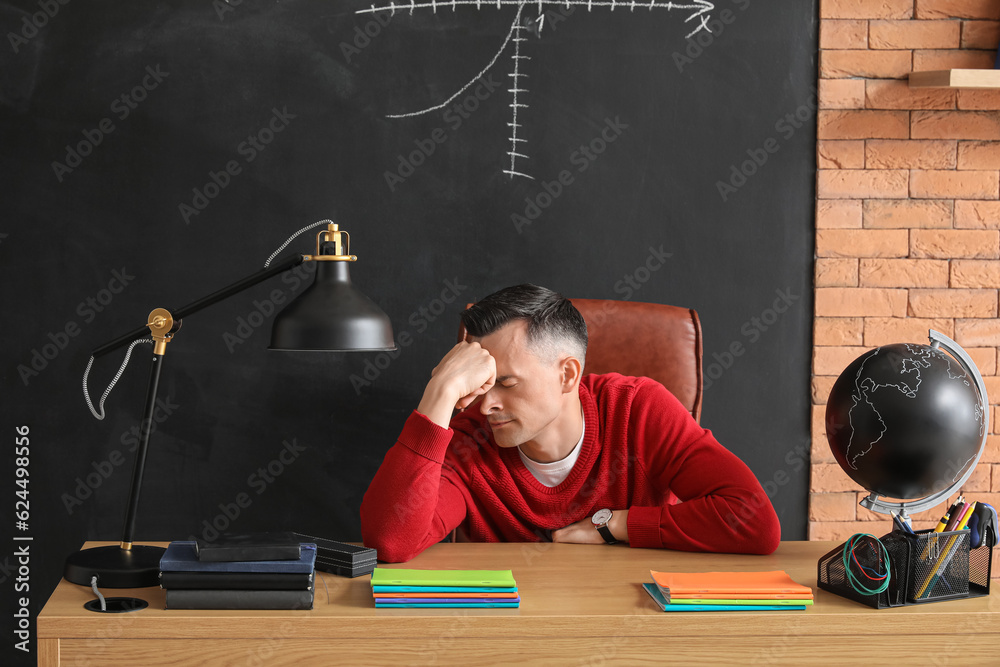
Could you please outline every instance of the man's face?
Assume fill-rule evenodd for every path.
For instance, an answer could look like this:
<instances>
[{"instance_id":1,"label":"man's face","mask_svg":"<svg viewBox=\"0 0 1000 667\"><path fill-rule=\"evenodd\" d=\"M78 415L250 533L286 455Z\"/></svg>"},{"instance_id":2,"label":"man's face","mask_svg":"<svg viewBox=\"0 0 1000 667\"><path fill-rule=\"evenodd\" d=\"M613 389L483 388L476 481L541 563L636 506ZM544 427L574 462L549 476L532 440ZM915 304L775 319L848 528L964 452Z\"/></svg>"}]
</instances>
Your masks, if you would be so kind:
<instances>
[{"instance_id":1,"label":"man's face","mask_svg":"<svg viewBox=\"0 0 1000 667\"><path fill-rule=\"evenodd\" d=\"M495 386L486 393L479 404L480 411L487 416L493 432L495 442L502 447L516 447L526 443L544 440L564 406L559 360L545 361L529 348L526 333L527 323L522 320L515 320L493 333L475 340L495 358L497 377Z\"/></svg>"}]
</instances>

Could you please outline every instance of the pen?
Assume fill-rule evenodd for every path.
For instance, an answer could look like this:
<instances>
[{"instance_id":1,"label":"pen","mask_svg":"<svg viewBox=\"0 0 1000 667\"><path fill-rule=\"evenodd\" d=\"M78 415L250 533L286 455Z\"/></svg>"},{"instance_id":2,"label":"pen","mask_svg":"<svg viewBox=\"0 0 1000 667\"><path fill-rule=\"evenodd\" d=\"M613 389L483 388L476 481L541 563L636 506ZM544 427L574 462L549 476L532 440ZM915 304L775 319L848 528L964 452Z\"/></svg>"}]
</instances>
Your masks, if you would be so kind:
<instances>
[{"instance_id":1,"label":"pen","mask_svg":"<svg viewBox=\"0 0 1000 667\"><path fill-rule=\"evenodd\" d=\"M970 503L964 503L961 507L951 514L948 524L945 529L945 532L953 531L961 520L968 509Z\"/></svg>"},{"instance_id":2,"label":"pen","mask_svg":"<svg viewBox=\"0 0 1000 667\"><path fill-rule=\"evenodd\" d=\"M956 528L956 530L961 530L965 529L968 522L977 504L974 500L968 507Z\"/></svg>"},{"instance_id":3,"label":"pen","mask_svg":"<svg viewBox=\"0 0 1000 667\"><path fill-rule=\"evenodd\" d=\"M945 528L952 514L964 501L964 496L960 495L944 514L937 525L932 532L942 532Z\"/></svg>"},{"instance_id":4,"label":"pen","mask_svg":"<svg viewBox=\"0 0 1000 667\"><path fill-rule=\"evenodd\" d=\"M960 494L955 501L948 509L939 522L938 526L934 528L934 532L940 532L944 531L951 517L964 503L964 496Z\"/></svg>"},{"instance_id":5,"label":"pen","mask_svg":"<svg viewBox=\"0 0 1000 667\"><path fill-rule=\"evenodd\" d=\"M893 511L890 511L893 521L897 528L902 532L906 533L913 534L913 530L898 514Z\"/></svg>"},{"instance_id":6,"label":"pen","mask_svg":"<svg viewBox=\"0 0 1000 667\"><path fill-rule=\"evenodd\" d=\"M950 521L950 518L955 515L959 508L964 505L964 495L960 494L952 505L948 509L942 517L937 525L932 532L938 533L943 532ZM929 543L925 545L925 546L921 556L922 559L926 559L929 552Z\"/></svg>"}]
</instances>

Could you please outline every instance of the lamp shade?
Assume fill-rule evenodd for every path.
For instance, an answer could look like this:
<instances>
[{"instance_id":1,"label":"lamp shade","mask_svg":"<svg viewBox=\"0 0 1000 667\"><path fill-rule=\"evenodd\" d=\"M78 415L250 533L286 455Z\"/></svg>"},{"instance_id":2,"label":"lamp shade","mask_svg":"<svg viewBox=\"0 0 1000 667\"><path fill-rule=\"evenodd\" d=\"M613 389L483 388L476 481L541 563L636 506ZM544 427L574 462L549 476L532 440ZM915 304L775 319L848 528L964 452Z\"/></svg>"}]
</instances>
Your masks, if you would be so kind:
<instances>
[{"instance_id":1,"label":"lamp shade","mask_svg":"<svg viewBox=\"0 0 1000 667\"><path fill-rule=\"evenodd\" d=\"M353 286L350 279L348 261L317 261L315 282L276 316L269 349L289 351L336 351L391 350L395 349L392 327L388 316L372 301Z\"/></svg>"}]
</instances>

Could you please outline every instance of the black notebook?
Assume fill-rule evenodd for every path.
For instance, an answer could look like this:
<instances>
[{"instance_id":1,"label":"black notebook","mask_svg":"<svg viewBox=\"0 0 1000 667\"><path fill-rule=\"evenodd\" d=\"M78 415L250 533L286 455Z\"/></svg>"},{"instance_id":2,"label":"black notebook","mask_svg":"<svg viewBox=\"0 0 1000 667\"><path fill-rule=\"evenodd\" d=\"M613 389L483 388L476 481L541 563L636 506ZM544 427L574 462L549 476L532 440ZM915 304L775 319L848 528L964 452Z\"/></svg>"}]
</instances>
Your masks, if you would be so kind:
<instances>
[{"instance_id":1,"label":"black notebook","mask_svg":"<svg viewBox=\"0 0 1000 667\"><path fill-rule=\"evenodd\" d=\"M203 562L244 561L254 561L300 559L300 540L293 532L272 532L240 535L225 534L213 541L197 540L195 548L198 559Z\"/></svg>"},{"instance_id":2,"label":"black notebook","mask_svg":"<svg viewBox=\"0 0 1000 667\"><path fill-rule=\"evenodd\" d=\"M166 589L254 590L307 590L313 586L313 573L231 572L212 572L166 571L160 573L160 587Z\"/></svg>"},{"instance_id":3,"label":"black notebook","mask_svg":"<svg viewBox=\"0 0 1000 667\"><path fill-rule=\"evenodd\" d=\"M368 564L374 565L376 558L376 550L372 548L306 535L299 533L294 533L295 537L302 542L315 543L317 548L317 559L321 558L327 562L331 562L349 569Z\"/></svg>"}]
</instances>

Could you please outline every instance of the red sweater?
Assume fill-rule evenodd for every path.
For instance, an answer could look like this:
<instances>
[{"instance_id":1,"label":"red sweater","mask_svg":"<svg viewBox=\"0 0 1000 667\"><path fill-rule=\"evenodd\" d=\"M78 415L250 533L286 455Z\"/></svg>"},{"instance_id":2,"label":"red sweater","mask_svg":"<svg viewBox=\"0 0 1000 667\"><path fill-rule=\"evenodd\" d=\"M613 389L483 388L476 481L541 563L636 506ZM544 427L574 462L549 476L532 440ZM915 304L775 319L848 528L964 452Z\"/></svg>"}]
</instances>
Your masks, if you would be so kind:
<instances>
[{"instance_id":1,"label":"red sweater","mask_svg":"<svg viewBox=\"0 0 1000 667\"><path fill-rule=\"evenodd\" d=\"M601 508L627 509L630 546L697 551L768 554L778 547L781 527L769 500L749 468L697 423L673 395L659 383L649 379L610 374L584 376L579 391L585 419L585 435L579 457L567 478L556 487L545 487L527 470L515 449L497 447L484 415L472 408L453 417L450 429L443 429L415 411L410 415L396 444L390 449L361 502L363 544L376 548L381 561L406 562L460 526L472 541L538 541L548 539L547 533L590 516Z\"/></svg>"}]
</instances>

